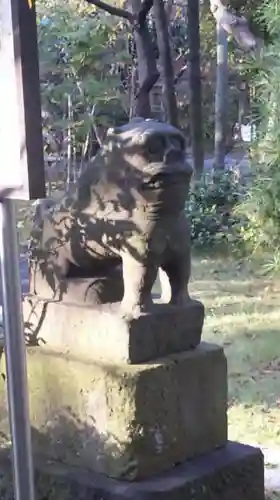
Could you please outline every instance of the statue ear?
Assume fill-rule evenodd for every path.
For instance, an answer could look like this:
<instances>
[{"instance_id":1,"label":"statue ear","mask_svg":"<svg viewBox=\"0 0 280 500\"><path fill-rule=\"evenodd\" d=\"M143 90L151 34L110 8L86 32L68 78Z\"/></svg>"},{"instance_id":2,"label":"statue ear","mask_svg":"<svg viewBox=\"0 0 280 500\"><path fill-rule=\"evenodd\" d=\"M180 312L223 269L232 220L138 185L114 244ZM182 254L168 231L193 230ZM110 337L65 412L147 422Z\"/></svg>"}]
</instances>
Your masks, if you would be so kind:
<instances>
[{"instance_id":1,"label":"statue ear","mask_svg":"<svg viewBox=\"0 0 280 500\"><path fill-rule=\"evenodd\" d=\"M98 141L100 147L105 145L105 143L109 143L107 142L115 139L116 137L121 131L121 127L110 127L102 125L95 125L94 128L95 134Z\"/></svg>"},{"instance_id":2,"label":"statue ear","mask_svg":"<svg viewBox=\"0 0 280 500\"><path fill-rule=\"evenodd\" d=\"M108 138L111 137L111 138L115 136L115 135L119 133L119 131L117 127L112 127L108 128L107 132L107 136Z\"/></svg>"},{"instance_id":3,"label":"statue ear","mask_svg":"<svg viewBox=\"0 0 280 500\"><path fill-rule=\"evenodd\" d=\"M116 125L127 123L128 118L126 116L123 111L119 101L117 99L116 102L111 101L107 103L96 103L93 108L93 126L97 141L100 147L103 146L105 141L108 136L109 130L111 135L117 132L118 127L113 127ZM115 132L112 131L115 130Z\"/></svg>"},{"instance_id":4,"label":"statue ear","mask_svg":"<svg viewBox=\"0 0 280 500\"><path fill-rule=\"evenodd\" d=\"M104 138L103 145L103 146L107 146L111 151L116 142L116 137L118 133L118 131L117 127L111 127L109 128L108 128Z\"/></svg>"},{"instance_id":5,"label":"statue ear","mask_svg":"<svg viewBox=\"0 0 280 500\"><path fill-rule=\"evenodd\" d=\"M109 127L105 135L103 140L102 147L103 151L107 151L107 153L115 151L116 153L116 148L118 148L120 143L119 144L119 139L118 135L119 131L118 127Z\"/></svg>"}]
</instances>

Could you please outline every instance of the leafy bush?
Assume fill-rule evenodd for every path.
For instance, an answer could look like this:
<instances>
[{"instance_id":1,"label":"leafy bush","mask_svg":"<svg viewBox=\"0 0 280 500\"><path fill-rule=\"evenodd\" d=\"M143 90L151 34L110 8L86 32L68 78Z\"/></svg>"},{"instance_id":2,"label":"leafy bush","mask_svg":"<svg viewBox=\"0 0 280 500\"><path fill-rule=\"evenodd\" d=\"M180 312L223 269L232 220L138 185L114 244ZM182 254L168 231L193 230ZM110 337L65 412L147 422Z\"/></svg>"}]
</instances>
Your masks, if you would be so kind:
<instances>
[{"instance_id":1,"label":"leafy bush","mask_svg":"<svg viewBox=\"0 0 280 500\"><path fill-rule=\"evenodd\" d=\"M231 244L237 244L238 241L240 228L243 227L243 218L234 214L234 210L243 195L244 189L233 172L226 171L218 174L204 174L201 179L193 184L185 210L190 222L193 246L200 249L214 247L225 247Z\"/></svg>"},{"instance_id":2,"label":"leafy bush","mask_svg":"<svg viewBox=\"0 0 280 500\"><path fill-rule=\"evenodd\" d=\"M269 178L264 178L261 172L256 179L248 192L240 204L236 206L234 211L236 215L242 218L246 218L247 224L242 227L240 231L240 235L247 250L253 253L268 251L275 247L280 235L278 231L279 221L277 221L277 196L273 201L273 196L271 190L277 189L277 182L273 186L273 180ZM274 222L274 216L276 219L276 225Z\"/></svg>"},{"instance_id":3,"label":"leafy bush","mask_svg":"<svg viewBox=\"0 0 280 500\"><path fill-rule=\"evenodd\" d=\"M126 40L121 36L122 30L122 23L103 11L92 12L92 7L75 0L66 3L62 0L37 0L38 31L38 43L40 66L41 91L43 114L43 128L46 145L51 152L56 152L55 145L60 147L59 152L66 154L71 134L71 149L75 149L77 155L85 154L86 144L89 158L91 154L91 144L94 138L93 127L97 125L112 125L107 115L103 114L102 118L95 116L95 107L101 108L106 105L107 109L113 101L111 113L115 114L116 106L122 115L126 112L127 97L122 90L121 82L117 63L124 63L131 60L126 51ZM116 62L116 52L119 56Z\"/></svg>"},{"instance_id":4,"label":"leafy bush","mask_svg":"<svg viewBox=\"0 0 280 500\"><path fill-rule=\"evenodd\" d=\"M267 0L263 4L259 14L261 20L266 24L270 38L271 43L264 48L261 59L252 63L257 66L257 74L255 84L255 100L254 104L257 110L258 135L253 153L258 164L255 180L246 198L238 208L236 212L239 216L247 216L247 225L241 232L241 236L247 247L253 252L261 251L264 256L264 265L268 271L279 270L280 254L280 116L279 112L280 100L280 64L279 60L280 40L280 12L278 8L278 0ZM266 255L270 254L269 263L265 263Z\"/></svg>"}]
</instances>

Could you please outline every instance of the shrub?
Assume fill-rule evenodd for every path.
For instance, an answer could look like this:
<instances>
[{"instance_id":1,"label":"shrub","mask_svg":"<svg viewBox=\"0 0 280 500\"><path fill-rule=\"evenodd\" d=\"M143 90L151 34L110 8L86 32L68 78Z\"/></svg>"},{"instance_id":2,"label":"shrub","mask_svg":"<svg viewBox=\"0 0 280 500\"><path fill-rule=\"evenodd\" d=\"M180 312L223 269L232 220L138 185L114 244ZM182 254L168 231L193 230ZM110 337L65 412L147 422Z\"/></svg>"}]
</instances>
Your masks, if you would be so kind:
<instances>
[{"instance_id":1,"label":"shrub","mask_svg":"<svg viewBox=\"0 0 280 500\"><path fill-rule=\"evenodd\" d=\"M237 209L236 214L247 217L247 225L241 230L241 236L245 244L253 253L261 251L263 255L264 266L271 271L274 269L279 271L280 253L280 116L279 112L280 100L280 64L279 59L280 41L280 12L278 8L278 0L266 0L263 4L259 14L260 18L264 21L267 27L271 43L264 48L261 58L256 62L258 69L255 84L255 100L254 104L257 110L258 135L253 153L258 164L255 180L246 198ZM268 266L265 262L267 254L270 260Z\"/></svg>"},{"instance_id":2,"label":"shrub","mask_svg":"<svg viewBox=\"0 0 280 500\"><path fill-rule=\"evenodd\" d=\"M234 214L234 209L245 192L234 172L228 171L217 174L204 174L201 179L192 185L188 201L186 205L186 213L190 221L191 231L191 237L194 247L199 249L208 248L228 247L228 245L237 244L239 236L240 227L243 227L243 217Z\"/></svg>"},{"instance_id":3,"label":"shrub","mask_svg":"<svg viewBox=\"0 0 280 500\"><path fill-rule=\"evenodd\" d=\"M280 206L277 202L277 198L276 192L278 188L277 182L274 183L272 178L266 178L260 173L256 179L248 192L240 204L236 206L234 211L237 216L242 218L246 218L247 224L242 227L240 233L244 246L252 253L269 251L276 246L276 242L279 241L279 220L277 220L277 203L279 210Z\"/></svg>"}]
</instances>

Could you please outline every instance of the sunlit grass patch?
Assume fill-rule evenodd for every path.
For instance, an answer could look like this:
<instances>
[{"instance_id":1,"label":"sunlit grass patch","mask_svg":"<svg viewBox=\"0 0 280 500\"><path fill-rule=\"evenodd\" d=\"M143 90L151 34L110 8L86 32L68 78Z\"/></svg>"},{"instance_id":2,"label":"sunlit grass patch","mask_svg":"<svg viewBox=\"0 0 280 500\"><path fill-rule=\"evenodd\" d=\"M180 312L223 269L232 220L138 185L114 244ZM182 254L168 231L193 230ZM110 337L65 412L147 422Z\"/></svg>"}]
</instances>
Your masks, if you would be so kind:
<instances>
[{"instance_id":1,"label":"sunlit grass patch","mask_svg":"<svg viewBox=\"0 0 280 500\"><path fill-rule=\"evenodd\" d=\"M262 276L261 267L248 261L238 262L233 259L194 258L190 288L192 296L202 301L207 309L203 336L204 340L223 345L228 359L229 389L229 439L247 442L280 444L280 281Z\"/></svg>"}]
</instances>

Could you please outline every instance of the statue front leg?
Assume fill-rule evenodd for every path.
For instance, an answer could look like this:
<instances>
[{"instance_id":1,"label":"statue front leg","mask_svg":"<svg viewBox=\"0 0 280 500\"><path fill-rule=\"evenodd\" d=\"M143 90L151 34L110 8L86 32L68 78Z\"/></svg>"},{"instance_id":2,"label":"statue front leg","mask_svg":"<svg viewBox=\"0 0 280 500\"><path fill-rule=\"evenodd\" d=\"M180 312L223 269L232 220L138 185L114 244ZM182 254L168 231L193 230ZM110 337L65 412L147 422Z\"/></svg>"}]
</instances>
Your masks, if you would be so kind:
<instances>
[{"instance_id":1,"label":"statue front leg","mask_svg":"<svg viewBox=\"0 0 280 500\"><path fill-rule=\"evenodd\" d=\"M166 303L177 305L181 305L190 300L188 287L190 276L190 268L191 264L190 259L190 253L189 249L186 249L186 253L182 255L178 255L174 254L173 259L163 265L159 275L160 276L161 290L161 300Z\"/></svg>"},{"instance_id":2,"label":"statue front leg","mask_svg":"<svg viewBox=\"0 0 280 500\"><path fill-rule=\"evenodd\" d=\"M170 245L165 255L165 261L162 266L159 274L162 292L161 297L163 302L176 305L181 305L190 300L188 288L191 271L191 243L189 222L183 213L172 228L170 236Z\"/></svg>"},{"instance_id":3,"label":"statue front leg","mask_svg":"<svg viewBox=\"0 0 280 500\"><path fill-rule=\"evenodd\" d=\"M121 256L123 269L124 295L121 304L121 310L124 315L130 317L137 316L141 311L149 309L153 302L151 293L157 274L157 268L153 263L149 263L148 260L142 261L127 252L123 252Z\"/></svg>"}]
</instances>

